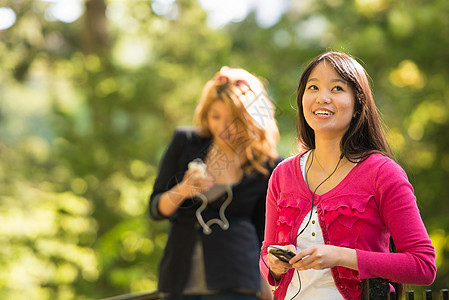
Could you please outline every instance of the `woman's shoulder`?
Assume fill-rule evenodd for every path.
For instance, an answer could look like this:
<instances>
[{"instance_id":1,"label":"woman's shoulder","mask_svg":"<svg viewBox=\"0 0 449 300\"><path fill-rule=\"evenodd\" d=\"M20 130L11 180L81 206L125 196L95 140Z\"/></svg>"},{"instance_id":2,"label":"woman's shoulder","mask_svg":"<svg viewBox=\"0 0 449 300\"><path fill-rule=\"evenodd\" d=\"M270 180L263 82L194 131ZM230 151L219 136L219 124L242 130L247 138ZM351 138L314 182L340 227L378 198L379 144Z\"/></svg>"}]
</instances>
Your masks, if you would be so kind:
<instances>
[{"instance_id":1,"label":"woman's shoulder","mask_svg":"<svg viewBox=\"0 0 449 300\"><path fill-rule=\"evenodd\" d=\"M176 139L183 139L195 142L196 141L206 141L210 140L210 138L203 134L201 132L198 128L192 127L177 127L175 130L173 138Z\"/></svg>"},{"instance_id":2,"label":"woman's shoulder","mask_svg":"<svg viewBox=\"0 0 449 300\"><path fill-rule=\"evenodd\" d=\"M185 126L180 126L182 127L176 127L174 134L177 136L199 136L199 132L197 128Z\"/></svg>"},{"instance_id":3,"label":"woman's shoulder","mask_svg":"<svg viewBox=\"0 0 449 300\"><path fill-rule=\"evenodd\" d=\"M391 158L387 156L380 153L372 153L365 159L361 165L364 168L365 172L382 173L390 173L395 172L401 173L405 176L405 172L401 165Z\"/></svg>"},{"instance_id":4,"label":"woman's shoulder","mask_svg":"<svg viewBox=\"0 0 449 300\"><path fill-rule=\"evenodd\" d=\"M300 166L300 162L301 156L308 152L302 152L304 153L295 154L286 158L283 159L278 163L273 172L280 173L292 173L297 171Z\"/></svg>"},{"instance_id":5,"label":"woman's shoulder","mask_svg":"<svg viewBox=\"0 0 449 300\"><path fill-rule=\"evenodd\" d=\"M365 163L366 162L365 166L371 166L369 167L378 166L380 167L385 165L388 166L395 166L393 165L399 166L397 162L391 158L383 154L379 153L370 153L366 158L361 160Z\"/></svg>"}]
</instances>

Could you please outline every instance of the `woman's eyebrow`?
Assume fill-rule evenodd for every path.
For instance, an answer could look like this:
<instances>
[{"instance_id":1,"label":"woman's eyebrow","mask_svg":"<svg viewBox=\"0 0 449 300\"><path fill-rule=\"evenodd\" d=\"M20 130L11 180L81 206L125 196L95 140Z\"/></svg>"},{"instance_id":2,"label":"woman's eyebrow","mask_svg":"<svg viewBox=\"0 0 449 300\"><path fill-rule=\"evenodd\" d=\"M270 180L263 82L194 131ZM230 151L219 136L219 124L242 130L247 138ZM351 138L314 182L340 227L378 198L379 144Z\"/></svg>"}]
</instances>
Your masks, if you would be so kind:
<instances>
[{"instance_id":1,"label":"woman's eyebrow","mask_svg":"<svg viewBox=\"0 0 449 300\"><path fill-rule=\"evenodd\" d=\"M347 81L344 80L339 78L335 78L337 79L332 79L331 82L340 82L344 84L347 84Z\"/></svg>"},{"instance_id":2,"label":"woman's eyebrow","mask_svg":"<svg viewBox=\"0 0 449 300\"><path fill-rule=\"evenodd\" d=\"M329 82L340 82L346 84L347 84L347 81L344 80L339 78L334 78L336 79L333 79ZM316 78L311 78L306 82L315 81L320 81Z\"/></svg>"},{"instance_id":3,"label":"woman's eyebrow","mask_svg":"<svg viewBox=\"0 0 449 300\"><path fill-rule=\"evenodd\" d=\"M209 113L220 113L221 111L215 108L210 108L209 111Z\"/></svg>"}]
</instances>

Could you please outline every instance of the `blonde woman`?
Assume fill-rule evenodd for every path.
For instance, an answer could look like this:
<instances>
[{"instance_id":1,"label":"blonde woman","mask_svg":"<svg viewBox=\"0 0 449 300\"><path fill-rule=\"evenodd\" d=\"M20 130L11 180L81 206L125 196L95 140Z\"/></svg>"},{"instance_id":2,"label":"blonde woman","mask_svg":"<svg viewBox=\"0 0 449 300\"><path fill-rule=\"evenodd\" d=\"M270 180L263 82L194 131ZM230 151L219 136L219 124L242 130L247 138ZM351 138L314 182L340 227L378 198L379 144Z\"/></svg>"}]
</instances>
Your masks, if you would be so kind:
<instances>
[{"instance_id":1,"label":"blonde woman","mask_svg":"<svg viewBox=\"0 0 449 300\"><path fill-rule=\"evenodd\" d=\"M160 165L160 170L150 197L150 214L155 220L170 219L170 229L167 243L160 266L159 291L167 299L271 299L272 293L265 279L260 276L258 264L260 246L263 239L266 193L269 176L279 161L276 146L279 136L274 116L274 108L260 80L245 70L223 67L205 86L194 116L195 127L177 129Z\"/></svg>"}]
</instances>

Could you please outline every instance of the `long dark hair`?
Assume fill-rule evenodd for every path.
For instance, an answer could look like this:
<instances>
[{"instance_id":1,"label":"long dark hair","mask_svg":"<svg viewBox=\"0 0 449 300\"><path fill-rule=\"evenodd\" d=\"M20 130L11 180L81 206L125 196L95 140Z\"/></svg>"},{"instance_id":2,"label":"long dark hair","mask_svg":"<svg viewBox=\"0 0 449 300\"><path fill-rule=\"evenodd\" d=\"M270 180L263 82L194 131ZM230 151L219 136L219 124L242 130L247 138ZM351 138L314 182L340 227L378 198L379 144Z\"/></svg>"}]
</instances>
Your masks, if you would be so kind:
<instances>
[{"instance_id":1,"label":"long dark hair","mask_svg":"<svg viewBox=\"0 0 449 300\"><path fill-rule=\"evenodd\" d=\"M393 159L390 147L386 138L381 118L374 101L370 85L369 76L365 70L354 58L347 54L332 51L321 54L313 59L305 69L302 74L299 83L297 93L297 135L300 143L304 150L315 149L315 135L313 130L304 118L302 103L303 96L309 76L313 69L322 61L326 61L332 66L342 79L353 87L355 94L355 114L350 124L348 129L342 138L340 147L347 159L354 162L357 160L363 160L373 153L380 153Z\"/></svg>"}]
</instances>

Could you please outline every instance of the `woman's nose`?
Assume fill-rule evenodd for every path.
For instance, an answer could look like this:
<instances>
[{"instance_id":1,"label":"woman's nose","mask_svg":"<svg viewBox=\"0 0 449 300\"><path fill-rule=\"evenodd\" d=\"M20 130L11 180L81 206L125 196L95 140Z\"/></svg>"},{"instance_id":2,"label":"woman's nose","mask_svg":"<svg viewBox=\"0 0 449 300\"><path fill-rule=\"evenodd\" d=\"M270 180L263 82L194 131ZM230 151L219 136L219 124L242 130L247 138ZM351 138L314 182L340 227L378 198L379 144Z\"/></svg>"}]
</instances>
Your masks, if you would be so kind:
<instances>
[{"instance_id":1,"label":"woman's nose","mask_svg":"<svg viewBox=\"0 0 449 300\"><path fill-rule=\"evenodd\" d=\"M326 104L331 102L331 97L329 93L325 91L321 91L317 96L316 101L317 103L324 104L322 103Z\"/></svg>"},{"instance_id":2,"label":"woman's nose","mask_svg":"<svg viewBox=\"0 0 449 300\"><path fill-rule=\"evenodd\" d=\"M225 132L229 131L231 126L231 122L227 121L222 121L219 126L220 126L220 128L221 132Z\"/></svg>"}]
</instances>

